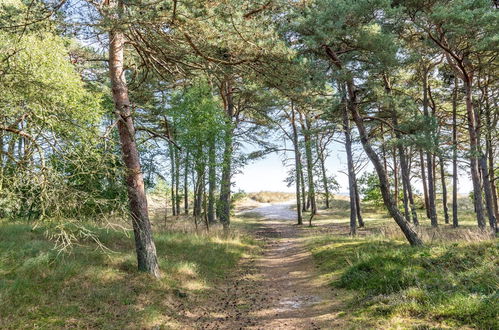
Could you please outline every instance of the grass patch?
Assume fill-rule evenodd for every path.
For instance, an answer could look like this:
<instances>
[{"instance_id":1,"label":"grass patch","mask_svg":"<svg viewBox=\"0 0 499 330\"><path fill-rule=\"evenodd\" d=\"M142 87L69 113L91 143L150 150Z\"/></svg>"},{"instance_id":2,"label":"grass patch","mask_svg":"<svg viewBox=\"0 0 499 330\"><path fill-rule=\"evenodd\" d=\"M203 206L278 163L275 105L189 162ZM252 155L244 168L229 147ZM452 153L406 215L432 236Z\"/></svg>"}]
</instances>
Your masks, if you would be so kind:
<instances>
[{"instance_id":1,"label":"grass patch","mask_svg":"<svg viewBox=\"0 0 499 330\"><path fill-rule=\"evenodd\" d=\"M260 192L250 193L246 195L251 199L261 203L268 203L283 202L294 199L296 194L283 192L261 191Z\"/></svg>"},{"instance_id":2,"label":"grass patch","mask_svg":"<svg viewBox=\"0 0 499 330\"><path fill-rule=\"evenodd\" d=\"M499 286L499 247L496 241L464 242L437 245L418 248L413 248L399 241L368 237L360 238L323 236L310 238L310 248L321 270L331 276L333 286L354 291L356 298L349 303L356 318L372 324L385 320L392 320L392 326L403 318L419 320L423 319L447 326L469 326L486 329L499 328L497 313L499 309L499 296L497 290ZM406 328L411 323L405 323Z\"/></svg>"},{"instance_id":3,"label":"grass patch","mask_svg":"<svg viewBox=\"0 0 499 330\"><path fill-rule=\"evenodd\" d=\"M0 221L0 329L33 328L65 328L70 327L93 328L147 328L158 326L169 328L182 328L182 321L178 315L178 304L189 305L190 298L209 291L217 281L223 279L236 265L239 259L255 247L254 242L248 238L235 235L226 239L216 234L206 235L183 232L154 232L160 266L163 276L161 280L154 280L144 274L137 272L133 238L130 232L92 228L101 242L113 252L107 252L98 248L94 242L83 242L73 248L71 253L59 253L53 249L54 244L46 238L43 227L34 229L26 223Z\"/></svg>"}]
</instances>

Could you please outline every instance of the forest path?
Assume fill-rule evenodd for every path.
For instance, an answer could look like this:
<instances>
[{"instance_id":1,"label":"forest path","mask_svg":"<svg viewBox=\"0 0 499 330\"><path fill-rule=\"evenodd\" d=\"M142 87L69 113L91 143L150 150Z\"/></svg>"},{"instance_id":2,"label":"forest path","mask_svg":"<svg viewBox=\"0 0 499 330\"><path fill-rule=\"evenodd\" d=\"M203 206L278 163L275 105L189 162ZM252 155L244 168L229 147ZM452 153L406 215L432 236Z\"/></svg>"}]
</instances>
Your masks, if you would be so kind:
<instances>
[{"instance_id":1,"label":"forest path","mask_svg":"<svg viewBox=\"0 0 499 330\"><path fill-rule=\"evenodd\" d=\"M341 298L327 284L317 271L313 258L304 245L304 236L295 224L296 214L290 207L290 203L280 203L255 208L244 212L258 213L264 218L252 232L257 238L264 241L264 251L258 258L245 260L236 276L228 281L227 286L222 289L219 297L211 297L210 301L214 304L200 319L199 328L208 329L329 329L341 327L343 322L336 317L344 308Z\"/></svg>"}]
</instances>

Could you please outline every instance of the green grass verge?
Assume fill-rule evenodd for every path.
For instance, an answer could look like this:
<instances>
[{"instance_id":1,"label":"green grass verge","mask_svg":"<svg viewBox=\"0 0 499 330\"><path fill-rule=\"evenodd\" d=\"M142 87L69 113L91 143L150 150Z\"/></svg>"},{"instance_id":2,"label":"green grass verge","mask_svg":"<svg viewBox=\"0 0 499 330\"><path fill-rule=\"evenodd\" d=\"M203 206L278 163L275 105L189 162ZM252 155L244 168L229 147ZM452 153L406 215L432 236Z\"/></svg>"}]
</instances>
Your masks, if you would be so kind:
<instances>
[{"instance_id":1,"label":"green grass verge","mask_svg":"<svg viewBox=\"0 0 499 330\"><path fill-rule=\"evenodd\" d=\"M457 243L413 248L399 241L370 238L357 238L321 236L309 238L310 249L322 272L332 277L331 286L351 290L355 298L349 302L352 312L345 314L352 317L352 322L369 325L410 328L412 320L418 320L417 326L421 327L420 320L427 320L430 327L435 324L452 327L467 326L484 329L499 329L498 313L499 309L499 247L497 242L486 241L474 243Z\"/></svg>"},{"instance_id":2,"label":"green grass verge","mask_svg":"<svg viewBox=\"0 0 499 330\"><path fill-rule=\"evenodd\" d=\"M43 228L34 229L26 223L0 221L0 328L66 328L70 327L89 328L148 328L160 325L169 328L182 328L176 316L180 303L188 305L191 297L208 292L213 284L225 277L235 266L240 258L254 248L254 242L244 237L222 238L214 235L210 236L198 235L190 233L155 232L155 240L163 278L155 280L144 274L137 272L133 238L129 232L93 228L101 242L113 252L104 251L91 241L75 245L71 253L59 253L53 249L54 244L45 237ZM179 297L179 292L188 294L187 298Z\"/></svg>"}]
</instances>

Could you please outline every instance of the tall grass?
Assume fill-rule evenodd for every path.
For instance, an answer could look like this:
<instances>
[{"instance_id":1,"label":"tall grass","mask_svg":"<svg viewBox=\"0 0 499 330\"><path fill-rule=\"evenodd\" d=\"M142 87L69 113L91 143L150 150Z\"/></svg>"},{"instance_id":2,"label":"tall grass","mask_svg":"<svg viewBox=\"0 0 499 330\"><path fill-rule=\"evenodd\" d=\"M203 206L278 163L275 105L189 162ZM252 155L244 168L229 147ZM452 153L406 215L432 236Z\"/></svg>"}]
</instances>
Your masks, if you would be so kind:
<instances>
[{"instance_id":1,"label":"tall grass","mask_svg":"<svg viewBox=\"0 0 499 330\"><path fill-rule=\"evenodd\" d=\"M360 230L356 238L348 237L348 220L343 213L343 207L322 214L318 219L319 227L308 230L310 249L322 272L329 277L332 286L348 290L354 298L350 299L350 312L344 314L351 323L360 327L401 328L470 327L484 329L499 329L498 313L499 309L499 245L493 233L479 230L471 219L463 218L463 227L455 228L443 224L437 228L431 228L421 213L422 226L415 228L426 243L424 247L415 248L407 245L399 229L391 220L379 216L383 211L365 208L366 229ZM460 210L464 215L468 210Z\"/></svg>"},{"instance_id":2,"label":"tall grass","mask_svg":"<svg viewBox=\"0 0 499 330\"><path fill-rule=\"evenodd\" d=\"M182 328L182 321L179 317L178 305L182 303L188 305L191 297L207 292L233 269L240 258L255 246L250 239L237 235L226 237L214 234L199 235L193 232L156 231L155 238L160 266L163 277L158 281L136 271L136 263L131 232L91 227L96 236L110 251L100 249L94 241L83 241L74 246L71 253L61 253L54 249L54 243L46 238L43 227L34 229L28 224L1 221L0 226L0 329L35 328L66 328L70 327L93 328L148 328L161 325L167 328Z\"/></svg>"}]
</instances>

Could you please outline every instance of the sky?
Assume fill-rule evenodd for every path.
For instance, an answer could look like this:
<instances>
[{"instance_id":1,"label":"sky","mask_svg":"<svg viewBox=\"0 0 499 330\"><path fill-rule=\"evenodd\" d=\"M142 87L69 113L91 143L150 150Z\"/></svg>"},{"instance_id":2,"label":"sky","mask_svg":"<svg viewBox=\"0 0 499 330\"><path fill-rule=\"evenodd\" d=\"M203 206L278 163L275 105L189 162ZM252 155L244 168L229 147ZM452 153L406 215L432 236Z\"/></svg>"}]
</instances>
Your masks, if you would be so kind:
<instances>
[{"instance_id":1,"label":"sky","mask_svg":"<svg viewBox=\"0 0 499 330\"><path fill-rule=\"evenodd\" d=\"M295 192L295 186L287 187L285 180L287 173L294 161L292 153L288 152L286 156L290 159L288 162L288 167L284 166L282 160L286 157L281 154L272 153L261 159L252 162L241 169L239 173L234 176L235 187L235 191L242 190L246 192L271 191L288 192ZM333 142L329 148L329 156L326 161L326 167L329 175L334 174L340 186L338 193L348 193L348 178L346 173L347 167L346 155L344 149L344 145L338 142ZM472 184L470 179L466 173L459 173L458 193L463 194L469 193L472 189ZM414 187L417 191L422 192L422 185L420 181L413 180ZM365 171L374 171L370 161L361 173ZM254 150L249 146L245 146L245 152ZM362 154L358 145L355 152L358 155ZM451 169L448 165L447 172L451 174ZM448 185L450 184L450 178L447 179Z\"/></svg>"}]
</instances>

